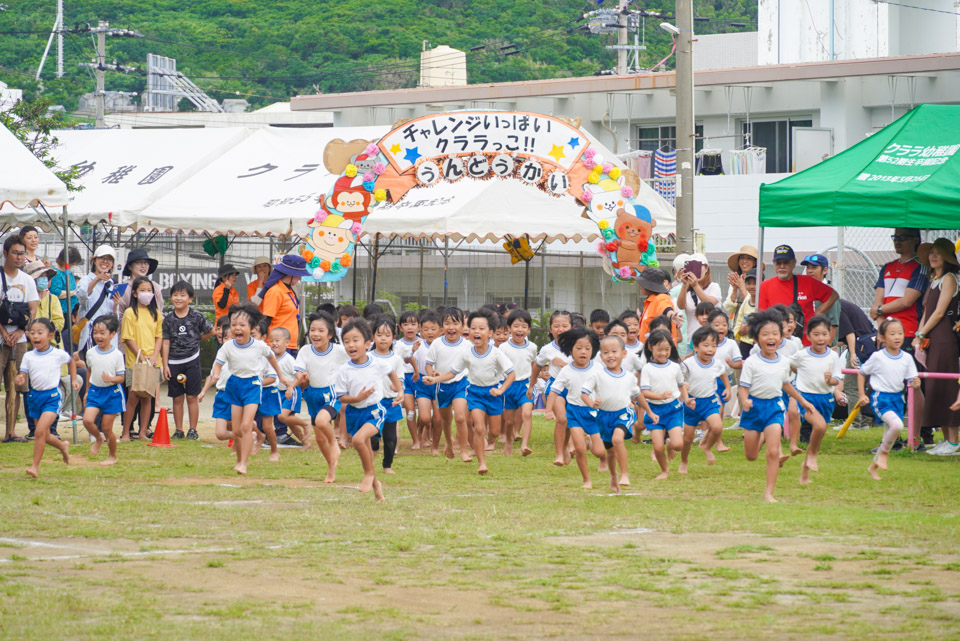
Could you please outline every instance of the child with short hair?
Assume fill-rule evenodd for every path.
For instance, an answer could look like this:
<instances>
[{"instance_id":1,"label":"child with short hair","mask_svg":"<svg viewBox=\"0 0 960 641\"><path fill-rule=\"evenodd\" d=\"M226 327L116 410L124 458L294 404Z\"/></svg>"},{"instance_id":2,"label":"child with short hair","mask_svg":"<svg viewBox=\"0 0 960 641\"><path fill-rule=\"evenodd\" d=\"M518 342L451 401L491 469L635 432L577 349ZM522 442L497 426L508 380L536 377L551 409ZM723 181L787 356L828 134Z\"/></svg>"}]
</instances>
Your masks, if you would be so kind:
<instances>
[{"instance_id":1,"label":"child with short hair","mask_svg":"<svg viewBox=\"0 0 960 641\"><path fill-rule=\"evenodd\" d=\"M636 352L644 347L639 338L640 321L639 316L635 310L628 309L621 313L618 319L625 324L627 328L628 338L625 344L625 349L629 352Z\"/></svg>"},{"instance_id":2,"label":"child with short hair","mask_svg":"<svg viewBox=\"0 0 960 641\"><path fill-rule=\"evenodd\" d=\"M606 310L597 308L590 313L589 320L589 326L597 335L599 340L605 337L604 333L605 327L609 324L611 319L609 314Z\"/></svg>"},{"instance_id":3,"label":"child with short hair","mask_svg":"<svg viewBox=\"0 0 960 641\"><path fill-rule=\"evenodd\" d=\"M58 389L62 364L68 364L72 388L78 392L81 385L76 376L76 361L64 351L50 345L57 329L47 317L31 320L26 330L34 350L26 352L21 362L19 373L14 381L17 386L25 386L29 381L28 402L29 412L36 425L32 464L25 472L36 479L39 474L39 467L46 444L50 444L60 451L64 463L69 464L69 444L50 433L50 427L58 417L62 400Z\"/></svg>"},{"instance_id":4,"label":"child with short hair","mask_svg":"<svg viewBox=\"0 0 960 641\"><path fill-rule=\"evenodd\" d=\"M440 416L443 434L446 441L444 453L447 458L453 458L454 451L452 441L451 422L455 418L457 426L457 439L459 444L461 460L465 462L473 462L469 452L470 429L467 423L467 414L468 410L466 373L461 370L445 382L437 385L436 398ZM459 361L461 354L470 349L470 345L462 336L464 316L461 310L454 307L447 307L441 316L442 320L443 337L431 343L426 356L425 365L429 380L425 381L428 385L437 382L434 378L441 372L450 372ZM438 447L440 434L436 429L433 434L434 450Z\"/></svg>"},{"instance_id":5,"label":"child with short hair","mask_svg":"<svg viewBox=\"0 0 960 641\"><path fill-rule=\"evenodd\" d=\"M715 357L718 339L717 333L710 325L706 324L696 330L691 340L695 356L684 361L683 368L688 388L688 397L684 411L684 441L681 453L681 462L678 473L687 474L688 454L698 426L705 423L707 431L699 445L704 452L708 465L712 465L717 461L711 449L722 434L722 402L729 400L731 392L730 382L727 376L725 364ZM718 398L717 379L722 381L723 386L722 395Z\"/></svg>"},{"instance_id":6,"label":"child with short hair","mask_svg":"<svg viewBox=\"0 0 960 641\"><path fill-rule=\"evenodd\" d=\"M162 322L162 348L163 376L168 382L168 396L173 399L173 413L175 424L175 431L171 438L184 438L183 423L185 398L189 416L189 430L186 434L187 439L195 440L199 438L197 431L199 412L198 396L203 384L200 359L200 342L214 334L213 326L204 315L191 307L195 296L194 287L183 279L171 286L170 295L173 311L165 316Z\"/></svg>"},{"instance_id":7,"label":"child with short hair","mask_svg":"<svg viewBox=\"0 0 960 641\"><path fill-rule=\"evenodd\" d=\"M552 383L561 369L571 361L570 357L563 354L556 340L559 335L572 328L572 314L567 311L554 311L549 320L549 335L552 341L541 348L532 367L531 377L527 393L529 399L533 400L533 388L542 368L548 368L550 377L545 392L549 395ZM556 418L554 431L555 457L553 464L557 466L561 466L569 464L571 456L566 446L569 438L567 427L565 404L566 394L561 393L555 401L552 408Z\"/></svg>"},{"instance_id":8,"label":"child with short hair","mask_svg":"<svg viewBox=\"0 0 960 641\"><path fill-rule=\"evenodd\" d=\"M417 429L422 449L429 445L433 456L439 455L439 440L434 438L434 434L441 434L442 426L436 399L437 386L425 383L424 378L427 374L426 363L429 348L441 333L441 319L438 313L432 310L424 310L419 317L420 327L420 338L413 348L413 362L418 378L414 384L414 393L417 406ZM451 447L448 455L451 459L453 455Z\"/></svg>"},{"instance_id":9,"label":"child with short hair","mask_svg":"<svg viewBox=\"0 0 960 641\"><path fill-rule=\"evenodd\" d=\"M108 456L100 465L109 466L117 463L117 440L112 428L116 417L123 414L125 407L125 397L123 387L125 376L125 362L123 353L114 347L113 343L120 321L112 314L105 314L93 319L91 334L96 347L86 351L84 364L88 369L90 378L83 418L83 424L88 433L96 439L90 450L90 457L97 456L104 442L108 444ZM100 428L96 424L97 413L101 414Z\"/></svg>"},{"instance_id":10,"label":"child with short hair","mask_svg":"<svg viewBox=\"0 0 960 641\"><path fill-rule=\"evenodd\" d=\"M521 454L525 457L532 453L530 442L532 427L532 414L534 402L527 394L532 376L532 367L538 352L536 345L527 339L533 319L526 310L514 309L506 319L511 338L498 347L512 363L516 378L503 396L506 439L505 454L512 453L512 443L518 427L521 435Z\"/></svg>"},{"instance_id":11,"label":"child with short hair","mask_svg":"<svg viewBox=\"0 0 960 641\"><path fill-rule=\"evenodd\" d=\"M359 309L353 305L345 304L347 305L341 305L337 311L336 318L336 336L339 338L342 332L342 328L351 320L362 317Z\"/></svg>"},{"instance_id":12,"label":"child with short hair","mask_svg":"<svg viewBox=\"0 0 960 641\"><path fill-rule=\"evenodd\" d=\"M377 503L385 502L382 484L376 479L371 439L380 435L385 416L380 402L383 398L384 379L388 377L397 395L402 389L400 381L391 365L386 361L373 358L368 353L372 338L369 324L363 319L355 319L348 322L342 329L343 348L350 359L337 372L333 383L339 402L344 405L347 431L360 457L363 470L363 478L358 488L361 493L373 491Z\"/></svg>"},{"instance_id":13,"label":"child with short hair","mask_svg":"<svg viewBox=\"0 0 960 641\"><path fill-rule=\"evenodd\" d=\"M782 316L776 312L766 310L752 315L749 320L750 335L759 351L744 362L740 380L739 398L742 411L740 424L744 431L744 448L746 460L752 461L758 458L762 438L766 451L766 484L764 499L769 502L777 502L773 495L781 461L781 431L785 418L786 407L783 400L784 392L808 410L814 407L799 394L790 382L792 375L788 358L776 352L783 340Z\"/></svg>"},{"instance_id":14,"label":"child with short hair","mask_svg":"<svg viewBox=\"0 0 960 641\"><path fill-rule=\"evenodd\" d=\"M858 375L858 402L861 406L870 404L876 417L880 418L886 425L882 441L868 469L870 476L875 480L881 480L877 470L887 470L889 452L903 427L903 391L905 387L904 381L916 389L920 387L920 379L912 356L900 349L904 341L904 326L898 319L888 318L881 323L877 333L883 341L885 347L873 353L861 366ZM872 396L868 396L865 391L866 376L870 376L870 384L873 391Z\"/></svg>"},{"instance_id":15,"label":"child with short hair","mask_svg":"<svg viewBox=\"0 0 960 641\"><path fill-rule=\"evenodd\" d=\"M660 480L668 479L668 455L665 451L665 443L669 441L669 458L673 459L674 453L683 449L684 408L688 400L687 388L677 349L668 330L657 329L650 332L644 345L644 350L647 362L642 368L640 384L641 392L654 411L657 421L651 416L645 417L644 422L651 435L655 460L660 467L661 472L655 479Z\"/></svg>"},{"instance_id":16,"label":"child with short hair","mask_svg":"<svg viewBox=\"0 0 960 641\"><path fill-rule=\"evenodd\" d=\"M427 378L427 383L439 383L442 387L446 381L454 379L466 370L469 386L467 390L467 405L473 419L473 447L478 459L478 473L482 475L488 472L485 457L486 444L484 439L488 420L490 427L489 442L495 443L500 433L503 402L501 397L515 379L512 362L505 354L491 344L490 316L486 312L479 311L469 314L467 325L471 333L472 349L460 349L456 359L451 362L450 368Z\"/></svg>"},{"instance_id":17,"label":"child with short hair","mask_svg":"<svg viewBox=\"0 0 960 641\"><path fill-rule=\"evenodd\" d=\"M789 359L803 348L802 340L794 335L796 327L796 319L792 310L787 305L777 304L768 309L779 316L782 320L783 332L783 338L777 349L777 354ZM800 415L797 403L784 394L783 400L787 408L787 422L784 426L785 433L789 440L789 454L782 455L782 460L786 461L789 457L804 453L798 444L800 429ZM749 353L753 355L759 352L759 347L755 344Z\"/></svg>"},{"instance_id":18,"label":"child with short hair","mask_svg":"<svg viewBox=\"0 0 960 641\"><path fill-rule=\"evenodd\" d=\"M212 375L208 376L198 396L198 403L202 401L207 390L213 385L216 390L211 417L215 420L215 437L221 441L228 441L228 447L233 447L237 452L238 461L240 441L233 442L233 433L231 421L232 413L225 391L227 382L230 378L229 363L224 363L218 379L214 379ZM218 344L222 346L227 341L231 339L233 335L230 323L230 317L228 313L217 319L215 325L215 334Z\"/></svg>"},{"instance_id":19,"label":"child with short hair","mask_svg":"<svg viewBox=\"0 0 960 641\"><path fill-rule=\"evenodd\" d=\"M281 412L281 396L278 386L278 372L280 368L274 369L265 358L262 362L260 374L261 384L261 396L256 415L260 420L259 426L262 431L262 437L259 429L251 455L256 455L265 437L270 447L271 453L268 461L273 462L279 462L279 455L274 420ZM269 322L262 318L251 330L251 336L255 341L263 342L269 331ZM277 357L271 346L270 353ZM284 377L293 380L290 376Z\"/></svg>"},{"instance_id":20,"label":"child with short hair","mask_svg":"<svg viewBox=\"0 0 960 641\"><path fill-rule=\"evenodd\" d=\"M309 440L308 423L297 415L302 407L302 392L301 387L295 384L289 388L283 383L278 381L277 386L280 396L280 410L279 419L274 419L287 427L293 434L295 438L303 444L303 449L309 449L310 445ZM288 350L291 336L289 330L284 327L275 327L268 335L269 345L280 366L280 371L286 378L296 381L296 360ZM291 390L290 399L286 395L287 389Z\"/></svg>"},{"instance_id":21,"label":"child with short hair","mask_svg":"<svg viewBox=\"0 0 960 641\"><path fill-rule=\"evenodd\" d=\"M388 385L384 385L383 399L380 401L385 417L382 430L383 442L383 457L382 466L385 474L393 474L392 465L398 445L397 423L403 418L403 390L396 392ZM398 380L404 380L404 359L394 351L394 344L396 328L392 317L382 314L371 319L371 329L373 333L374 349L369 352L374 357L387 363L392 369Z\"/></svg>"},{"instance_id":22,"label":"child with short hair","mask_svg":"<svg viewBox=\"0 0 960 641\"><path fill-rule=\"evenodd\" d=\"M567 394L567 425L574 448L574 456L583 481L582 489L592 489L592 482L586 455L588 439L591 452L603 461L607 457L600 434L597 419L597 411L585 404L581 394L585 382L597 368L603 367L594 361L594 357L599 351L600 342L595 332L584 328L574 328L563 333L558 337L557 342L564 354L571 357L572 361L562 368L549 391L546 409L546 420L554 420L552 406L561 393Z\"/></svg>"},{"instance_id":23,"label":"child with short hair","mask_svg":"<svg viewBox=\"0 0 960 641\"><path fill-rule=\"evenodd\" d=\"M510 332L507 323L507 318L496 314L490 316L494 346L498 348L506 342L510 337Z\"/></svg>"},{"instance_id":24,"label":"child with short hair","mask_svg":"<svg viewBox=\"0 0 960 641\"><path fill-rule=\"evenodd\" d=\"M414 346L418 344L419 320L416 312L406 310L400 314L399 322L401 337L396 343L395 350L401 357L404 363L404 384L403 407L406 413L407 426L411 436L413 450L421 450L421 444L418 426L416 392L416 384L420 376L414 364L413 353Z\"/></svg>"},{"instance_id":25,"label":"child with short hair","mask_svg":"<svg viewBox=\"0 0 960 641\"><path fill-rule=\"evenodd\" d=\"M734 373L742 368L743 360L739 345L729 337L729 320L724 312L719 309L714 309L708 316L708 324L718 333L719 341L717 345L716 358L725 365L726 373L731 386L729 402L725 404L722 399L723 389L722 379L717 378L717 394L721 401L721 419L726 415L739 416L739 405ZM722 443L722 432L715 444L716 452L725 452L731 449Z\"/></svg>"}]
</instances>

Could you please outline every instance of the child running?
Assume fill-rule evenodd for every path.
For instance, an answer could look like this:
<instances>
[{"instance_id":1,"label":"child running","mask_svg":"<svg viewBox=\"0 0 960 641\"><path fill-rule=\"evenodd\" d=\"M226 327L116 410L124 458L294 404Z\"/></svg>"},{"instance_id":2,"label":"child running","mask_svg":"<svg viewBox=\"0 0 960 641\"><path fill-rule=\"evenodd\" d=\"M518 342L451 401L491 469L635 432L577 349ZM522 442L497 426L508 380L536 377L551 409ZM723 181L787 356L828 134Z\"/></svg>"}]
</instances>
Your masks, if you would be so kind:
<instances>
[{"instance_id":1,"label":"child running","mask_svg":"<svg viewBox=\"0 0 960 641\"><path fill-rule=\"evenodd\" d=\"M466 370L469 387L467 391L467 404L473 420L473 447L478 459L478 474L488 473L485 457L486 444L484 440L488 418L490 426L489 443L495 443L500 433L503 404L501 396L516 379L512 363L506 355L491 344L492 334L488 312L478 311L470 313L468 321L473 347L468 350L460 350L457 360L453 361L451 368L438 375L428 376L427 383L439 383L442 387L446 381L454 379Z\"/></svg>"},{"instance_id":2,"label":"child running","mask_svg":"<svg viewBox=\"0 0 960 641\"><path fill-rule=\"evenodd\" d=\"M821 442L834 409L834 402L845 403L841 385L843 377L839 355L828 347L830 340L830 321L825 315L816 315L809 321L806 332L811 345L793 355L790 360L793 370L797 373L796 386L799 393L816 409L812 412L802 410L800 416L810 423L812 429L806 455L801 467L800 484L804 485L810 482L809 472L818 472L817 456Z\"/></svg>"},{"instance_id":3,"label":"child running","mask_svg":"<svg viewBox=\"0 0 960 641\"><path fill-rule=\"evenodd\" d=\"M690 448L695 436L696 428L702 423L706 425L707 431L699 445L704 452L708 466L716 463L716 458L711 450L722 433L722 403L729 400L731 392L729 379L726 373L726 364L715 357L718 340L717 332L710 325L704 325L695 331L691 340L695 356L684 361L683 368L686 381L688 385L688 397L685 403L684 414L683 444L681 454L681 463L677 472L685 475L688 471L688 457ZM717 379L722 380L723 388L722 394L718 399L717 388Z\"/></svg>"},{"instance_id":4,"label":"child running","mask_svg":"<svg viewBox=\"0 0 960 641\"><path fill-rule=\"evenodd\" d=\"M586 455L588 438L591 452L602 460L606 458L606 452L600 435L596 410L585 403L581 393L588 377L604 365L594 362L594 355L599 353L600 342L595 332L584 328L575 328L562 333L556 340L563 354L571 357L572 361L561 369L549 391L545 418L550 421L555 419L552 407L561 394L566 394L567 425L574 448L574 456L583 480L582 489L593 489Z\"/></svg>"},{"instance_id":5,"label":"child running","mask_svg":"<svg viewBox=\"0 0 960 641\"><path fill-rule=\"evenodd\" d=\"M729 337L729 319L722 310L716 309L709 314L707 319L710 326L717 332L719 339L715 356L719 361L725 364L726 372L731 386L730 401L737 401L731 406L736 408L739 415L738 404L734 373L742 368L743 358L739 344ZM716 452L725 452L731 449L722 443L722 431L715 444ZM722 380L717 378L717 394L721 399L721 406L726 405L722 402L723 386ZM725 411L721 410L721 419Z\"/></svg>"},{"instance_id":6,"label":"child running","mask_svg":"<svg viewBox=\"0 0 960 641\"><path fill-rule=\"evenodd\" d=\"M420 317L420 332L421 338L413 348L413 359L418 378L414 385L414 392L417 405L417 429L422 449L429 444L433 456L439 455L439 435L442 429L442 425L436 399L437 385L429 385L423 380L427 373L426 362L430 347L440 334L441 319L437 311L425 310ZM453 458L452 446L444 451L448 458Z\"/></svg>"},{"instance_id":7,"label":"child running","mask_svg":"<svg viewBox=\"0 0 960 641\"><path fill-rule=\"evenodd\" d=\"M260 374L261 382L261 399L256 415L260 420L260 425L263 434L269 444L271 453L269 458L269 462L279 462L279 455L274 420L281 412L281 396L278 386L278 372L264 358ZM252 329L251 335L255 341L264 341L269 330L269 325L264 318ZM256 455L263 441L263 437L258 432L255 446L250 455ZM294 380L290 376L284 376L289 380ZM271 354L276 355L271 348Z\"/></svg>"},{"instance_id":8,"label":"child running","mask_svg":"<svg viewBox=\"0 0 960 641\"><path fill-rule=\"evenodd\" d=\"M437 386L436 398L441 420L443 435L446 441L444 455L452 459L454 454L451 430L451 423L455 418L457 427L457 438L460 450L460 457L463 462L472 462L470 451L470 429L467 423L467 382L464 371L460 370L454 377ZM459 361L462 353L470 349L470 344L461 335L465 328L463 322L463 311L454 307L448 307L441 314L443 334L442 338L431 343L425 359L426 372L431 379L426 384L437 383L434 379L441 372L451 372ZM433 436L435 450L439 444L440 434L435 430Z\"/></svg>"},{"instance_id":9,"label":"child running","mask_svg":"<svg viewBox=\"0 0 960 641\"><path fill-rule=\"evenodd\" d=\"M549 334L552 340L541 348L533 365L527 393L528 399L533 400L533 387L542 369L547 368L549 372L549 379L545 390L548 395L553 382L561 369L571 361L570 357L563 354L555 340L560 334L571 329L573 320L570 311L554 311L549 320ZM566 447L569 436L567 429L565 393L560 393L552 408L556 419L554 431L555 457L553 464L557 466L567 465L570 461L570 455Z\"/></svg>"},{"instance_id":10,"label":"child running","mask_svg":"<svg viewBox=\"0 0 960 641\"><path fill-rule=\"evenodd\" d=\"M232 414L225 391L227 381L230 379L229 364L224 363L218 379L208 376L198 396L198 401L202 402L206 392L211 386L215 386L216 392L213 405L212 416L215 422L215 437L221 441L228 441L228 447L234 447L239 463L239 440L232 442L233 436L231 420ZM215 324L215 335L220 346L233 337L229 314L219 317Z\"/></svg>"},{"instance_id":11,"label":"child running","mask_svg":"<svg viewBox=\"0 0 960 641\"><path fill-rule=\"evenodd\" d=\"M363 477L358 489L362 493L373 491L377 503L385 502L382 484L376 478L371 439L379 436L385 419L383 409L380 403L383 398L384 379L388 377L397 397L395 403L399 404L402 385L391 364L385 360L371 357L368 353L371 344L372 336L369 324L365 320L357 319L348 322L342 329L343 346L350 360L335 373L334 386L338 399L345 406L346 428L360 457L363 470Z\"/></svg>"},{"instance_id":12,"label":"child running","mask_svg":"<svg viewBox=\"0 0 960 641\"><path fill-rule=\"evenodd\" d=\"M395 346L395 351L402 357L404 364L404 386L403 405L406 415L407 426L411 436L413 450L421 449L420 431L418 427L416 389L416 384L420 377L413 362L413 351L419 340L418 335L420 325L416 312L408 310L401 313L399 321L401 337Z\"/></svg>"},{"instance_id":13,"label":"child running","mask_svg":"<svg viewBox=\"0 0 960 641\"><path fill-rule=\"evenodd\" d=\"M656 480L668 479L668 457L672 459L675 453L683 448L684 409L688 400L688 395L677 349L668 331L658 329L650 333L644 346L647 363L641 371L640 393L646 398L658 419L655 423L650 416L645 417L644 424L651 434L654 454L661 471ZM665 451L665 444L668 440L669 456Z\"/></svg>"},{"instance_id":14,"label":"child running","mask_svg":"<svg viewBox=\"0 0 960 641\"><path fill-rule=\"evenodd\" d=\"M170 294L173 311L165 316L162 322L162 358L164 379L168 381L168 396L173 399L173 413L175 424L175 431L171 438L198 439L197 427L199 416L198 396L203 384L200 360L200 342L214 334L214 328L204 315L192 308L195 292L191 284L181 279L171 287ZM189 417L189 429L184 436L183 426L185 398Z\"/></svg>"},{"instance_id":15,"label":"child running","mask_svg":"<svg viewBox=\"0 0 960 641\"><path fill-rule=\"evenodd\" d=\"M506 436L505 454L512 453L512 443L517 430L521 435L521 454L525 457L531 454L530 440L532 429L532 420L533 400L526 395L532 379L532 366L537 356L537 346L527 339L532 323L531 315L523 309L512 310L506 320L511 337L499 347L512 363L515 375L515 379L504 395L504 416Z\"/></svg>"},{"instance_id":16,"label":"child running","mask_svg":"<svg viewBox=\"0 0 960 641\"><path fill-rule=\"evenodd\" d=\"M32 464L25 472L32 477L37 478L45 447L48 443L60 452L64 463L69 464L69 444L50 433L50 428L58 417L62 400L58 389L62 365L69 364L70 379L74 391L79 391L81 384L76 375L76 361L63 350L52 347L50 343L56 332L56 328L48 318L38 318L30 321L26 329L34 350L28 352L23 356L15 384L22 387L29 382L29 390L27 394L27 404L30 417L34 419L36 425Z\"/></svg>"},{"instance_id":17,"label":"child running","mask_svg":"<svg viewBox=\"0 0 960 641\"><path fill-rule=\"evenodd\" d=\"M779 314L783 321L783 338L777 348L777 354L785 358L789 359L803 348L802 340L794 335L796 327L796 318L792 310L785 305L779 304L771 307L767 310ZM803 453L803 450L799 447L800 415L797 403L784 393L783 400L787 411L786 418L787 422L784 426L785 433L789 440L789 453L781 456L782 462L793 456ZM751 356L760 352L760 348L755 343L750 352Z\"/></svg>"},{"instance_id":18,"label":"child running","mask_svg":"<svg viewBox=\"0 0 960 641\"><path fill-rule=\"evenodd\" d=\"M382 430L383 442L383 470L385 474L395 474L391 467L398 445L398 422L403 419L403 389L396 393L389 385L384 385L384 395L380 402L385 418ZM394 351L395 325L392 317L382 313L371 320L371 327L373 334L374 350L370 352L372 356L389 364L398 380L405 381L405 364L403 358Z\"/></svg>"},{"instance_id":19,"label":"child running","mask_svg":"<svg viewBox=\"0 0 960 641\"><path fill-rule=\"evenodd\" d=\"M875 480L881 480L877 470L887 470L889 452L903 427L903 391L905 387L905 381L916 389L920 387L920 381L915 363L911 355L901 350L904 339L904 328L901 322L894 318L888 318L881 323L878 332L884 346L881 350L874 352L860 368L858 376L858 402L861 406L870 403L876 417L880 418L886 426L881 444L868 468L869 475ZM869 375L873 394L869 397L865 392L865 378Z\"/></svg>"},{"instance_id":20,"label":"child running","mask_svg":"<svg viewBox=\"0 0 960 641\"><path fill-rule=\"evenodd\" d=\"M757 459L762 437L766 450L766 484L764 499L769 502L776 502L774 491L781 461L780 452L781 433L786 409L783 399L784 392L807 410L812 410L813 406L797 392L790 382L792 376L788 357L778 354L777 350L783 341L783 316L775 311L767 310L753 314L748 320L750 335L760 352L749 357L744 363L740 381L739 398L742 411L740 423L744 431L744 448L746 459L752 461Z\"/></svg>"},{"instance_id":21,"label":"child running","mask_svg":"<svg viewBox=\"0 0 960 641\"><path fill-rule=\"evenodd\" d=\"M277 386L280 396L280 411L279 418L274 420L286 426L293 434L296 439L302 443L305 450L310 448L308 425L305 420L297 416L302 406L302 391L298 385L294 385L290 388L278 381ZM283 327L277 327L269 332L269 345L280 366L280 373L290 380L296 380L296 358L289 353L290 334L289 330ZM287 398L287 389L292 389L291 396Z\"/></svg>"},{"instance_id":22,"label":"child running","mask_svg":"<svg viewBox=\"0 0 960 641\"><path fill-rule=\"evenodd\" d=\"M113 430L113 425L117 415L122 415L125 408L125 398L122 384L125 379L125 365L123 353L112 344L119 328L119 320L112 314L105 314L94 319L92 326L92 338L97 347L86 350L85 365L88 369L90 386L87 393L85 409L83 415L83 423L88 433L96 439L90 450L90 457L97 456L104 442L108 444L108 457L100 463L103 467L117 463L117 440ZM101 414L100 428L96 424L97 413Z\"/></svg>"},{"instance_id":23,"label":"child running","mask_svg":"<svg viewBox=\"0 0 960 641\"><path fill-rule=\"evenodd\" d=\"M338 371L349 359L343 346L339 343L333 318L327 313L318 311L308 317L308 336L310 343L300 348L295 362L296 380L294 385L288 386L285 395L288 400L294 400L294 387L309 383L303 395L318 446L329 468L324 483L335 483L340 450L334 431L334 424L342 407L333 384Z\"/></svg>"}]
</instances>

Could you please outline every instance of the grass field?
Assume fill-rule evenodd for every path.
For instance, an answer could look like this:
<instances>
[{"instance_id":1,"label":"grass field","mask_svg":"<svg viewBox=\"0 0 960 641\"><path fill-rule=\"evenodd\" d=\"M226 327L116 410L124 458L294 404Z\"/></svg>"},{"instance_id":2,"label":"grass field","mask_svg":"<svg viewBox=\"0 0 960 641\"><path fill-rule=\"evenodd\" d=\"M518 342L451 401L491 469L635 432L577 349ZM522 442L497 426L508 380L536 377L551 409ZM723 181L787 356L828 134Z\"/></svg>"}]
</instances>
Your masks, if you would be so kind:
<instances>
[{"instance_id":1,"label":"grass field","mask_svg":"<svg viewBox=\"0 0 960 641\"><path fill-rule=\"evenodd\" d=\"M763 504L763 463L744 461L739 431L724 432L731 450L709 469L695 448L689 475L655 483L649 445L629 445L632 486L616 497L604 489L582 491L576 467L552 467L552 426L536 417L533 456L489 457L490 475L478 477L475 466L410 451L406 439L395 462L396 476L383 478L388 502L381 506L355 490L361 472L356 452L345 451L335 487L321 483L326 470L318 451L281 450L281 463L269 465L265 452L254 459L246 479L232 474L232 452L210 442L179 442L175 449L154 449L141 443L121 444L119 465L105 469L88 459L89 445L76 445L68 467L48 448L39 481L25 476L32 444L0 444L0 638L5 639L398 639L533 639L552 638L697 639L960 639L960 564L957 504L960 459L894 452L882 483L867 478L868 450L879 441L881 431L852 432L841 442L829 431L812 486L798 485L800 459L786 462L777 487L778 505ZM606 488L606 476L594 473L595 487Z\"/></svg>"}]
</instances>

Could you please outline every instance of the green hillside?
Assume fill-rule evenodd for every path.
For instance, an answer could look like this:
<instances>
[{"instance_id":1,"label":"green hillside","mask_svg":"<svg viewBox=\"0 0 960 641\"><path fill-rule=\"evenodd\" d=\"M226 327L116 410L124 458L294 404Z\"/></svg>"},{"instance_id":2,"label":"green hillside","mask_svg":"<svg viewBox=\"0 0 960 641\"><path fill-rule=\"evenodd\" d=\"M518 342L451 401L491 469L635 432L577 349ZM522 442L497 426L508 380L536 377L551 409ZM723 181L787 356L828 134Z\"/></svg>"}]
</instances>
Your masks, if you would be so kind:
<instances>
[{"instance_id":1,"label":"green hillside","mask_svg":"<svg viewBox=\"0 0 960 641\"><path fill-rule=\"evenodd\" d=\"M592 35L580 29L582 12L597 8L596 2L580 0L525 2L517 0L383 0L376 2L310 0L156 0L141 2L110 0L65 1L67 29L105 19L111 26L139 30L146 38L107 38L107 60L144 68L147 52L177 58L179 69L216 99L241 96L258 106L304 93L357 91L416 86L422 42L465 50L486 45L486 49L468 52L468 74L470 83L494 82L590 75L615 65L615 52L604 49L616 36ZM55 0L5 0L0 10L0 80L35 95L41 88L33 79L56 13ZM55 79L55 45L43 73L43 94L70 109L76 108L78 96L95 88L91 72L76 65L93 57L94 45L89 32L64 35L65 77ZM695 0L698 33L755 28L756 0ZM640 64L651 65L669 52L669 36L658 28L659 19L649 18L645 30L647 47ZM106 89L141 92L145 85L144 75L108 72ZM674 0L633 1L631 7L673 14ZM499 48L515 43L520 53L509 56Z\"/></svg>"}]
</instances>

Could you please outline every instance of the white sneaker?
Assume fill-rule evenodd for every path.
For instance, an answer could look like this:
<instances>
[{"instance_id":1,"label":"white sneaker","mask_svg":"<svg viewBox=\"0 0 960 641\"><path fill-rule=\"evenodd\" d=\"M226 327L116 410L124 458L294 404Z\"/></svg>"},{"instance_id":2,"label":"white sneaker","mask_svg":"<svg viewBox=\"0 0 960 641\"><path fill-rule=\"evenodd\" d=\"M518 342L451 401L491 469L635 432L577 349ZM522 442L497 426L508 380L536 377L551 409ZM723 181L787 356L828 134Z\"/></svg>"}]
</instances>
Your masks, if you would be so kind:
<instances>
[{"instance_id":1,"label":"white sneaker","mask_svg":"<svg viewBox=\"0 0 960 641\"><path fill-rule=\"evenodd\" d=\"M960 455L960 444L953 445L948 443L944 440L945 446L937 451L936 455L941 456L949 456Z\"/></svg>"},{"instance_id":2,"label":"white sneaker","mask_svg":"<svg viewBox=\"0 0 960 641\"><path fill-rule=\"evenodd\" d=\"M945 440L938 443L934 446L926 450L926 453L930 455L938 455L939 451L943 449L947 444Z\"/></svg>"}]
</instances>

